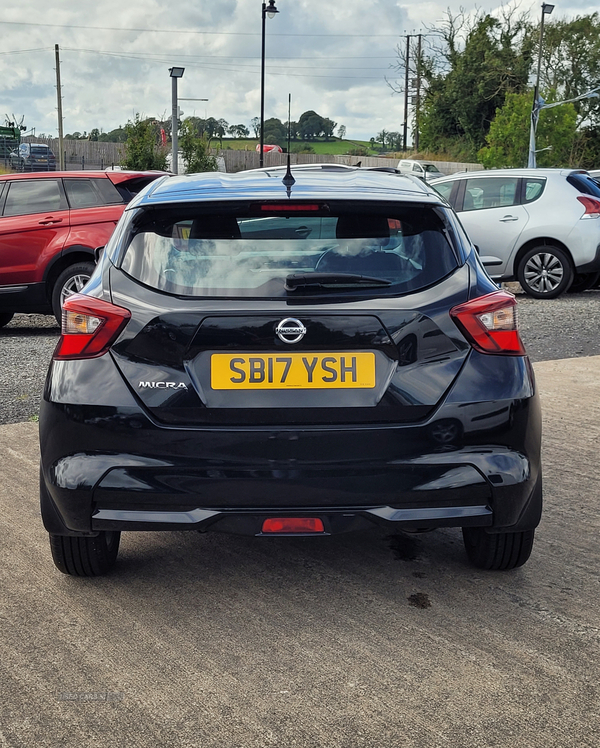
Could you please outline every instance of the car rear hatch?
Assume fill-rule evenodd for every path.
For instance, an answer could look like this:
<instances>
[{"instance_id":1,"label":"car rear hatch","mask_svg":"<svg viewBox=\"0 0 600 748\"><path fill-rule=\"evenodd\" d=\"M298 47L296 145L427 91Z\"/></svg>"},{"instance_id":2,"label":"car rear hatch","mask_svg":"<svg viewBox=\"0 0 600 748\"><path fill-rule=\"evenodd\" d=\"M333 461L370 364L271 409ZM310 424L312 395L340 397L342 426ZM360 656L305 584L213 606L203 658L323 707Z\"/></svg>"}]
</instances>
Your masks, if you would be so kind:
<instances>
[{"instance_id":1,"label":"car rear hatch","mask_svg":"<svg viewBox=\"0 0 600 748\"><path fill-rule=\"evenodd\" d=\"M189 427L330 425L416 422L425 418L436 407L458 374L470 348L447 313L450 308L467 300L470 268L460 264L449 225L440 207L398 203L365 205L309 203L282 206L273 203L213 206L211 215L194 206L142 211L134 224L120 269L111 268L112 301L132 311L132 321L111 352L118 367L143 407L159 423Z\"/></svg>"}]
</instances>

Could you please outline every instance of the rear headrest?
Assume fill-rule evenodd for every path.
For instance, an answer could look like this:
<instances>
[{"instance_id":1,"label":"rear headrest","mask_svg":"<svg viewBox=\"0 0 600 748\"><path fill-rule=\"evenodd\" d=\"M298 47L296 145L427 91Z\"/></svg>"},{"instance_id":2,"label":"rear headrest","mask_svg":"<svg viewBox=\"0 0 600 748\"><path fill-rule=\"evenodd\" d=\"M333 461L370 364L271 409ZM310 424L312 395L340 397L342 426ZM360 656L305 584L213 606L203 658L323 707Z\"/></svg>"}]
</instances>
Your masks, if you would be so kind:
<instances>
[{"instance_id":1,"label":"rear headrest","mask_svg":"<svg viewBox=\"0 0 600 748\"><path fill-rule=\"evenodd\" d=\"M374 215L348 215L338 217L336 229L336 238L381 238L390 236L388 221L387 217Z\"/></svg>"},{"instance_id":2,"label":"rear headrest","mask_svg":"<svg viewBox=\"0 0 600 748\"><path fill-rule=\"evenodd\" d=\"M211 215L206 215L193 221L190 232L190 239L214 239L216 240L240 238L241 235L237 221L234 216Z\"/></svg>"}]
</instances>

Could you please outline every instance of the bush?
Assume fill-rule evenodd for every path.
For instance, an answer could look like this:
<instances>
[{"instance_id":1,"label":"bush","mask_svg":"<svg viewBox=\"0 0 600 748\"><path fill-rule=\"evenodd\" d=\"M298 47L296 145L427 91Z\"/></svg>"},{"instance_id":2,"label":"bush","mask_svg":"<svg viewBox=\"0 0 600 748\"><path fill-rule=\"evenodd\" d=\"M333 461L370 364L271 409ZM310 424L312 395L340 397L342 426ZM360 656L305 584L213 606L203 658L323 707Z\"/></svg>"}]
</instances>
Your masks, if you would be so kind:
<instances>
[{"instance_id":1,"label":"bush","mask_svg":"<svg viewBox=\"0 0 600 748\"><path fill-rule=\"evenodd\" d=\"M166 170L166 149L157 145L158 133L156 125L149 119L141 119L140 114L137 113L133 122L129 121L125 127L127 138L125 145L125 158L120 165L126 169L139 170Z\"/></svg>"},{"instance_id":2,"label":"bush","mask_svg":"<svg viewBox=\"0 0 600 748\"><path fill-rule=\"evenodd\" d=\"M312 154L316 152L313 147L309 145L303 144L296 144L291 147L291 152L298 154Z\"/></svg>"},{"instance_id":3,"label":"bush","mask_svg":"<svg viewBox=\"0 0 600 748\"><path fill-rule=\"evenodd\" d=\"M193 123L185 120L182 124L179 146L182 153L187 174L194 173L215 171L218 169L216 160L213 156L209 155L207 143L203 138L197 136Z\"/></svg>"}]
</instances>

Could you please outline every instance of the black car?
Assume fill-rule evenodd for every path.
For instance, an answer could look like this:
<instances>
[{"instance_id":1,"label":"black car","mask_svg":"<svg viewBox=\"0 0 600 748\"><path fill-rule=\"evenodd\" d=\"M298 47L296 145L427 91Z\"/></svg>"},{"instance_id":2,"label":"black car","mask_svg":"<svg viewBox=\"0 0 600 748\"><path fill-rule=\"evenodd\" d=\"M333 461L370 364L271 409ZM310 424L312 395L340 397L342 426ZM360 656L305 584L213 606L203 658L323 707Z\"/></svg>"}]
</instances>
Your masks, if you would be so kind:
<instances>
[{"instance_id":1,"label":"black car","mask_svg":"<svg viewBox=\"0 0 600 748\"><path fill-rule=\"evenodd\" d=\"M64 573L89 577L107 572L116 561L121 530L175 530L220 531L265 537L332 534L379 525L395 531L461 527L469 560L485 569L513 569L529 559L542 502L540 409L531 366L517 331L515 299L492 283L449 205L425 184L410 177L357 169L280 171L267 169L235 174L209 173L156 180L128 205L84 293L70 296L64 304L62 334L50 367L40 414L41 464L41 509L55 564Z\"/></svg>"}]
</instances>

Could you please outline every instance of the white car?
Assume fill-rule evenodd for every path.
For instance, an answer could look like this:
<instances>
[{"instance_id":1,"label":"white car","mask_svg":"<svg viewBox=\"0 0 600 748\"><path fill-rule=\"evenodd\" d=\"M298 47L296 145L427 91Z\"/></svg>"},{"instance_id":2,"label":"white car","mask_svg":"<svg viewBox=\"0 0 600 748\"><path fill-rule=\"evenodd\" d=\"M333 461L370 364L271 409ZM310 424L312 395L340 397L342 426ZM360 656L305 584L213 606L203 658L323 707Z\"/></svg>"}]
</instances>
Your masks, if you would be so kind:
<instances>
[{"instance_id":1,"label":"white car","mask_svg":"<svg viewBox=\"0 0 600 748\"><path fill-rule=\"evenodd\" d=\"M403 159L398 162L397 169L404 174L411 174L418 177L424 181L429 182L435 179L442 177L442 173L434 163L423 160Z\"/></svg>"},{"instance_id":2,"label":"white car","mask_svg":"<svg viewBox=\"0 0 600 748\"><path fill-rule=\"evenodd\" d=\"M453 206L471 239L479 250L481 259L492 278L499 282L518 280L526 293L536 298L554 298L568 290L581 291L596 285L600 274L600 186L586 171L570 169L534 169L522 168L457 173L434 181L430 184Z\"/></svg>"}]
</instances>

